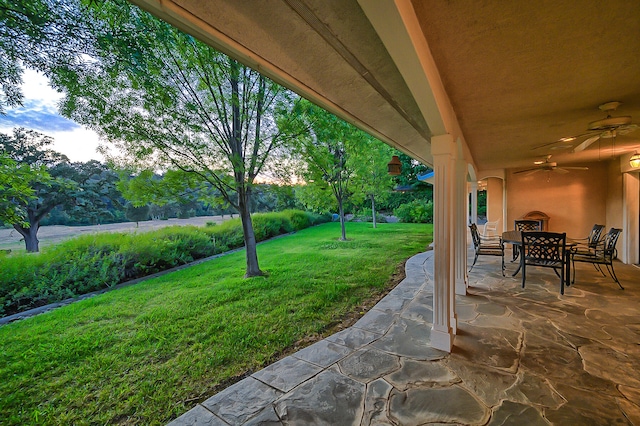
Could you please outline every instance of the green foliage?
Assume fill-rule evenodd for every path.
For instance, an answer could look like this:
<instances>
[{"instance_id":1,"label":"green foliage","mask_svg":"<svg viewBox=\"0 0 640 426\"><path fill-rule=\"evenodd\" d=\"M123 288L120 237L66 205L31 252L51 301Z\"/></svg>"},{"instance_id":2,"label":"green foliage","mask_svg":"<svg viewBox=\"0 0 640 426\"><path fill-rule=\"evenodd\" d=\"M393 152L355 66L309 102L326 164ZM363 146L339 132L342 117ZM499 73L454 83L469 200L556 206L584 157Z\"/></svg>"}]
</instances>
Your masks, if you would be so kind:
<instances>
[{"instance_id":1,"label":"green foliage","mask_svg":"<svg viewBox=\"0 0 640 426\"><path fill-rule=\"evenodd\" d=\"M32 200L36 198L36 193L33 187L34 182L47 182L51 179L44 166L38 167L32 167L28 164L19 164L8 156L4 152L0 151L0 221L9 224L19 224L23 226L30 226L26 220L26 207Z\"/></svg>"},{"instance_id":2,"label":"green foliage","mask_svg":"<svg viewBox=\"0 0 640 426\"><path fill-rule=\"evenodd\" d=\"M478 216L485 217L486 217L487 209L487 191L485 190L481 190L483 191L478 191L477 206L478 210L477 212Z\"/></svg>"},{"instance_id":3,"label":"green foliage","mask_svg":"<svg viewBox=\"0 0 640 426\"><path fill-rule=\"evenodd\" d=\"M308 227L317 224L314 221L314 214L298 210L285 210L281 213L287 216L292 225L293 229L297 231Z\"/></svg>"},{"instance_id":4,"label":"green foliage","mask_svg":"<svg viewBox=\"0 0 640 426\"><path fill-rule=\"evenodd\" d=\"M133 204L127 204L126 206L125 215L130 221L138 223L140 221L144 221L149 219L150 208L149 205L136 206Z\"/></svg>"},{"instance_id":5,"label":"green foliage","mask_svg":"<svg viewBox=\"0 0 640 426\"><path fill-rule=\"evenodd\" d=\"M402 205L394 210L394 214L401 222L410 223L433 223L433 205L432 201L415 200L413 201Z\"/></svg>"},{"instance_id":6,"label":"green foliage","mask_svg":"<svg viewBox=\"0 0 640 426\"><path fill-rule=\"evenodd\" d=\"M159 425L170 422L235 378L263 368L302 339L325 332L369 298L384 294L393 271L403 260L423 250L431 239L431 225L384 224L374 231L369 224L348 223L351 242L338 242L335 236L339 229L338 223L331 223L272 240L258 247L269 275L245 280L235 272L243 270L245 261L243 253L231 254L209 262L78 302L48 313L0 327L0 418L3 424L30 425L119 424Z\"/></svg>"},{"instance_id":7,"label":"green foliage","mask_svg":"<svg viewBox=\"0 0 640 426\"><path fill-rule=\"evenodd\" d=\"M112 286L124 281L144 276L243 246L244 242L240 219L231 219L219 225L202 227L186 226L167 227L156 231L141 233L104 233L79 237L45 249L39 255L17 254L0 256L0 315L6 315ZM285 212L257 214L252 216L258 242L275 236L297 230L329 220L328 216L323 216L293 210Z\"/></svg>"},{"instance_id":8,"label":"green foliage","mask_svg":"<svg viewBox=\"0 0 640 426\"><path fill-rule=\"evenodd\" d=\"M21 89L23 67L39 70L46 75L51 75L52 70L62 71L73 69L85 60L83 53L90 53L86 22L78 16L78 3L69 1L63 2L48 0L32 0L26 1L0 0L0 72L0 114L4 114L6 106L14 107L22 105L23 96Z\"/></svg>"},{"instance_id":9,"label":"green foliage","mask_svg":"<svg viewBox=\"0 0 640 426\"><path fill-rule=\"evenodd\" d=\"M260 213L252 215L252 221L255 235L258 240L264 240L279 235L292 232L294 229L290 219L285 213L272 213L264 214L265 213Z\"/></svg>"},{"instance_id":10,"label":"green foliage","mask_svg":"<svg viewBox=\"0 0 640 426\"><path fill-rule=\"evenodd\" d=\"M371 208L362 208L354 213L354 217L353 217L352 221L371 222L373 221L372 212ZM376 223L386 223L387 221L385 216L379 213L376 213Z\"/></svg>"}]
</instances>

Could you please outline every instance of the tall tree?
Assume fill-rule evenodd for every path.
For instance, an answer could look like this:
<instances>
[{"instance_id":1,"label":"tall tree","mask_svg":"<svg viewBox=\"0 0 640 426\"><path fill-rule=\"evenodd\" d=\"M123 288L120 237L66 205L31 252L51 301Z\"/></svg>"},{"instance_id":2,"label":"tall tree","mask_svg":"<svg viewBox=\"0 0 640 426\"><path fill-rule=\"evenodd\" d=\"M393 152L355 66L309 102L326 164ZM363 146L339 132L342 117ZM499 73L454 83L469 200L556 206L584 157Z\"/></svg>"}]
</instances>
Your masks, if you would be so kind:
<instances>
[{"instance_id":1,"label":"tall tree","mask_svg":"<svg viewBox=\"0 0 640 426\"><path fill-rule=\"evenodd\" d=\"M97 21L95 39L96 62L81 72L57 72L53 82L67 93L61 111L68 117L92 128L109 140L124 154L146 168L177 169L193 174L217 189L223 198L240 213L243 228L246 251L246 276L261 275L250 213L250 201L255 178L264 170L271 155L281 147L287 138L279 129L296 117L285 113L293 102L285 90L261 75L124 1L114 0L89 9L92 14L85 19Z\"/></svg>"},{"instance_id":2,"label":"tall tree","mask_svg":"<svg viewBox=\"0 0 640 426\"><path fill-rule=\"evenodd\" d=\"M27 200L14 199L15 208L25 212L26 220L11 223L16 230L23 236L27 252L39 252L39 242L37 236L41 221L52 209L61 204L73 202L78 185L70 178L73 174L73 170L66 156L47 148L52 142L51 138L34 131L18 128L13 131L13 136L0 133L0 150L4 151L8 157L19 164L28 165L34 169L41 169L45 168L50 176L32 175L29 184L35 196Z\"/></svg>"},{"instance_id":3,"label":"tall tree","mask_svg":"<svg viewBox=\"0 0 640 426\"><path fill-rule=\"evenodd\" d=\"M99 224L113 219L115 211L124 209L121 193L116 186L119 180L119 175L107 165L94 160L84 163L80 162L71 164L73 171L69 177L76 182L81 190L75 195L74 202L71 208L66 210L70 219L93 224Z\"/></svg>"},{"instance_id":4,"label":"tall tree","mask_svg":"<svg viewBox=\"0 0 640 426\"><path fill-rule=\"evenodd\" d=\"M32 182L46 182L51 178L43 167L32 167L28 164L19 164L3 152L0 152L0 222L11 224L19 224L23 226L28 226L26 219L26 206L32 201L36 199L36 191L32 186Z\"/></svg>"},{"instance_id":5,"label":"tall tree","mask_svg":"<svg viewBox=\"0 0 640 426\"><path fill-rule=\"evenodd\" d=\"M387 168L387 164L394 153L395 155L395 150L382 142L368 135L363 135L364 143L353 148L359 148L356 154L358 165L360 166L355 177L355 186L360 188L371 204L373 228L377 228L376 215L376 200L387 198L393 185L393 179L388 173Z\"/></svg>"},{"instance_id":6,"label":"tall tree","mask_svg":"<svg viewBox=\"0 0 640 426\"><path fill-rule=\"evenodd\" d=\"M80 17L82 6L79 1L39 0L20 1L10 0L0 0L0 114L4 113L7 106L12 107L21 105L23 97L21 89L23 67L37 70L50 77L60 68L73 69L84 64L86 57L92 50L92 44L88 23Z\"/></svg>"},{"instance_id":7,"label":"tall tree","mask_svg":"<svg viewBox=\"0 0 640 426\"><path fill-rule=\"evenodd\" d=\"M302 158L306 166L303 172L303 177L309 187L302 191L312 191L315 187L322 192L315 194L318 200L327 199L321 194L326 188L330 188L337 205L341 226L341 240L346 240L345 214L344 207L347 200L354 195L357 189L353 180L362 165L356 153L363 151L363 147L369 136L353 126L321 108L307 101L301 101L300 106L301 115L310 131L306 134L297 138L297 152Z\"/></svg>"}]
</instances>

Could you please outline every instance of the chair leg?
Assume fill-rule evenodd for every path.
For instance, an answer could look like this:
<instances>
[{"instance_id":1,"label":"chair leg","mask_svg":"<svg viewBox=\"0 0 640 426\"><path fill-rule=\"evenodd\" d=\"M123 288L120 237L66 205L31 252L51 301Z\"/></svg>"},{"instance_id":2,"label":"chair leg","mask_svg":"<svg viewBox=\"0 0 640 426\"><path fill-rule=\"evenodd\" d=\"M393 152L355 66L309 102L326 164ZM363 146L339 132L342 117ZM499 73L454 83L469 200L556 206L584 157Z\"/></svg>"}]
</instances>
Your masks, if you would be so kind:
<instances>
[{"instance_id":1,"label":"chair leg","mask_svg":"<svg viewBox=\"0 0 640 426\"><path fill-rule=\"evenodd\" d=\"M521 267L522 275L522 288L525 288L526 274L526 263L521 258L521 263L522 269Z\"/></svg>"},{"instance_id":2,"label":"chair leg","mask_svg":"<svg viewBox=\"0 0 640 426\"><path fill-rule=\"evenodd\" d=\"M561 280L560 294L563 295L564 295L565 283L565 268L563 264L561 268L561 272L560 276ZM555 267L554 270L555 272Z\"/></svg>"},{"instance_id":3,"label":"chair leg","mask_svg":"<svg viewBox=\"0 0 640 426\"><path fill-rule=\"evenodd\" d=\"M505 269L506 269L505 265L504 256L504 250L501 257L501 262L502 276L505 277Z\"/></svg>"},{"instance_id":4,"label":"chair leg","mask_svg":"<svg viewBox=\"0 0 640 426\"><path fill-rule=\"evenodd\" d=\"M576 271L575 266L575 262L572 255L571 259L573 274L572 280L571 283L572 285L575 284Z\"/></svg>"},{"instance_id":5,"label":"chair leg","mask_svg":"<svg viewBox=\"0 0 640 426\"><path fill-rule=\"evenodd\" d=\"M624 290L624 288L619 281L617 277L613 268L614 268L612 262L609 266L609 264L606 264L607 269L609 272L609 273L616 283L619 285L620 289Z\"/></svg>"},{"instance_id":6,"label":"chair leg","mask_svg":"<svg viewBox=\"0 0 640 426\"><path fill-rule=\"evenodd\" d=\"M606 275L599 264L595 263L593 264L595 268L595 269L599 271L602 275L604 277L606 277Z\"/></svg>"},{"instance_id":7,"label":"chair leg","mask_svg":"<svg viewBox=\"0 0 640 426\"><path fill-rule=\"evenodd\" d=\"M472 272L471 271L475 265L476 262L478 258L478 254L476 252L474 259L473 263L472 263L471 267L468 272Z\"/></svg>"}]
</instances>

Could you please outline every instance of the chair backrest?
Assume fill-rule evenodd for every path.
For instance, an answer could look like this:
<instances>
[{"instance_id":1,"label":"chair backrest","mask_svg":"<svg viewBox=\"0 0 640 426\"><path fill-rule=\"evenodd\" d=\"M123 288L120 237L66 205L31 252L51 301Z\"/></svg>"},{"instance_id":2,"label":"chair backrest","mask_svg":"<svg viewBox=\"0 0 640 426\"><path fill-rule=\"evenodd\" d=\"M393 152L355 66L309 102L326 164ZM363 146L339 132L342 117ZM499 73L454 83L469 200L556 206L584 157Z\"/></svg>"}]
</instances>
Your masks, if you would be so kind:
<instances>
[{"instance_id":1,"label":"chair backrest","mask_svg":"<svg viewBox=\"0 0 640 426\"><path fill-rule=\"evenodd\" d=\"M476 223L472 223L468 226L470 227L474 248L477 249L480 245L480 237Z\"/></svg>"},{"instance_id":2,"label":"chair backrest","mask_svg":"<svg viewBox=\"0 0 640 426\"><path fill-rule=\"evenodd\" d=\"M485 222L482 234L484 236L489 236L492 234L489 234L497 231L497 227L500 220L499 218L498 220L490 222Z\"/></svg>"},{"instance_id":3,"label":"chair backrest","mask_svg":"<svg viewBox=\"0 0 640 426\"><path fill-rule=\"evenodd\" d=\"M519 220L515 220L514 222L515 226L515 230L520 231L541 231L541 221L537 220L526 220L523 219Z\"/></svg>"},{"instance_id":4,"label":"chair backrest","mask_svg":"<svg viewBox=\"0 0 640 426\"><path fill-rule=\"evenodd\" d=\"M610 260L616 257L616 245L619 237L622 231L621 229L611 228L607 234L605 234L603 248L604 246L604 254L603 252L604 257Z\"/></svg>"},{"instance_id":5,"label":"chair backrest","mask_svg":"<svg viewBox=\"0 0 640 426\"><path fill-rule=\"evenodd\" d=\"M566 233L557 233L537 231L522 231L524 261L563 262L566 244Z\"/></svg>"},{"instance_id":6,"label":"chair backrest","mask_svg":"<svg viewBox=\"0 0 640 426\"><path fill-rule=\"evenodd\" d=\"M604 225L595 224L587 238L587 243L589 247L596 247L596 246L600 240L602 232L604 229Z\"/></svg>"}]
</instances>

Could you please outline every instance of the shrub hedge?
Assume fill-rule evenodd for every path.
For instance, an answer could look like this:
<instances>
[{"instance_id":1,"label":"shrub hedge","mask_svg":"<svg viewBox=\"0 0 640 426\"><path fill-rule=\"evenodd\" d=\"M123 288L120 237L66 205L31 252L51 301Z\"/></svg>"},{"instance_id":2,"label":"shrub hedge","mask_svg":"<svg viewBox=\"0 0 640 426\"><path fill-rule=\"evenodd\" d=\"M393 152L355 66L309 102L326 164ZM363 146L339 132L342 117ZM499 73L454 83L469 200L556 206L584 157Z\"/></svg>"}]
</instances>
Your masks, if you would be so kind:
<instances>
[{"instance_id":1,"label":"shrub hedge","mask_svg":"<svg viewBox=\"0 0 640 426\"><path fill-rule=\"evenodd\" d=\"M0 317L110 287L132 279L142 277L193 261L244 246L241 221L235 218L214 226L199 227L193 226L175 226L144 233L104 233L81 236L47 248L38 254L18 253L0 257ZM265 213L252 215L253 226L257 242L273 237L331 220L330 215L319 215L301 211L289 210L276 213Z\"/></svg>"},{"instance_id":2,"label":"shrub hedge","mask_svg":"<svg viewBox=\"0 0 640 426\"><path fill-rule=\"evenodd\" d=\"M394 214L400 222L411 223L433 223L433 205L432 201L415 200L413 201L402 205L394 210Z\"/></svg>"}]
</instances>

